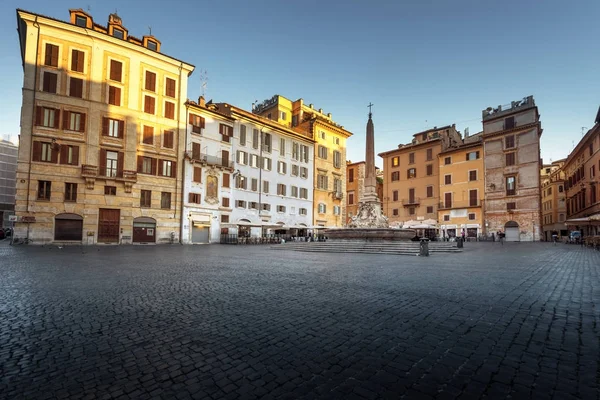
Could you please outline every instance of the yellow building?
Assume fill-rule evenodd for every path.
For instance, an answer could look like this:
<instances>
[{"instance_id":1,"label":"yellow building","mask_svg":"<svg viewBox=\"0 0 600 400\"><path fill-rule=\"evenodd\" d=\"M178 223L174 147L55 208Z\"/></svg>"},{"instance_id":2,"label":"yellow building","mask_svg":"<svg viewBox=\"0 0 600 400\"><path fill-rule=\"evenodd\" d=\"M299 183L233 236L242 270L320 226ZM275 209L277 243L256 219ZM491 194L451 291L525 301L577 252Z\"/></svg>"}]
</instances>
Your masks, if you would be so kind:
<instances>
[{"instance_id":1,"label":"yellow building","mask_svg":"<svg viewBox=\"0 0 600 400\"><path fill-rule=\"evenodd\" d=\"M15 236L28 237L36 243L63 242L90 244L98 243L166 242L177 239L181 217L181 159L186 123L182 99L186 99L187 79L195 67L160 52L161 43L154 36L132 37L116 14L111 14L106 27L94 22L92 16L81 10L70 10L70 21L62 21L17 9L18 29L24 72L20 141L17 175L16 213L20 220L15 226Z\"/></svg>"},{"instance_id":2,"label":"yellow building","mask_svg":"<svg viewBox=\"0 0 600 400\"><path fill-rule=\"evenodd\" d=\"M312 104L305 105L302 99L292 101L280 95L276 95L253 108L253 112L300 132L308 133L315 142L314 146L314 171L313 222L315 226L334 227L340 227L345 226L346 218L346 208L343 199L346 188L346 140L353 134L334 122L330 113L325 114L322 109L316 110Z\"/></svg>"},{"instance_id":3,"label":"yellow building","mask_svg":"<svg viewBox=\"0 0 600 400\"><path fill-rule=\"evenodd\" d=\"M563 167L566 159L561 160L555 161L550 164L544 164L540 172L542 196L542 217L543 239L550 242L554 231L561 238L569 233L565 224L566 218L566 203L565 174Z\"/></svg>"},{"instance_id":4,"label":"yellow building","mask_svg":"<svg viewBox=\"0 0 600 400\"><path fill-rule=\"evenodd\" d=\"M483 149L481 133L467 137L459 143L439 153L439 176L440 184L439 188L440 200L438 211L438 219L440 226L440 237L457 237L461 235L464 229L465 237L476 238L481 234L486 234L483 215L484 179Z\"/></svg>"}]
</instances>

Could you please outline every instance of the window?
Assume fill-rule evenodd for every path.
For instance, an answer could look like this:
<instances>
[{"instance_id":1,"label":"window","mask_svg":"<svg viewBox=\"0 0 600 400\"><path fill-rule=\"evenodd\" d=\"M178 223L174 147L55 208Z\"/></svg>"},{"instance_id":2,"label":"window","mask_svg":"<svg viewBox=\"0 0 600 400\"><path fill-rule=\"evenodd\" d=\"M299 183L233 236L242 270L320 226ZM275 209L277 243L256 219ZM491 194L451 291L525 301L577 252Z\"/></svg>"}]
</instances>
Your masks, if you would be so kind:
<instances>
[{"instance_id":1,"label":"window","mask_svg":"<svg viewBox=\"0 0 600 400\"><path fill-rule=\"evenodd\" d=\"M67 202L76 202L77 198L77 183L72 183L66 182L65 185L65 196L64 201Z\"/></svg>"},{"instance_id":2,"label":"window","mask_svg":"<svg viewBox=\"0 0 600 400\"><path fill-rule=\"evenodd\" d=\"M198 193L189 193L189 195L188 202L191 203L197 204L201 204L201 195Z\"/></svg>"},{"instance_id":3,"label":"window","mask_svg":"<svg viewBox=\"0 0 600 400\"><path fill-rule=\"evenodd\" d=\"M174 145L174 132L172 131L164 131L163 134L163 147L172 149Z\"/></svg>"},{"instance_id":4,"label":"window","mask_svg":"<svg viewBox=\"0 0 600 400\"><path fill-rule=\"evenodd\" d=\"M239 175L237 176L236 177L236 188L241 189L247 189L247 178L243 176Z\"/></svg>"},{"instance_id":5,"label":"window","mask_svg":"<svg viewBox=\"0 0 600 400\"><path fill-rule=\"evenodd\" d=\"M305 167L301 167L300 170L300 177L303 178L307 178L308 176L308 169Z\"/></svg>"},{"instance_id":6,"label":"window","mask_svg":"<svg viewBox=\"0 0 600 400\"><path fill-rule=\"evenodd\" d=\"M444 195L444 206L447 208L452 208L452 197L453 197L451 192L446 192Z\"/></svg>"},{"instance_id":7,"label":"window","mask_svg":"<svg viewBox=\"0 0 600 400\"><path fill-rule=\"evenodd\" d=\"M278 172L281 174L286 174L287 168L287 164L285 162L279 161L278 164Z\"/></svg>"},{"instance_id":8,"label":"window","mask_svg":"<svg viewBox=\"0 0 600 400\"><path fill-rule=\"evenodd\" d=\"M444 184L447 185L451 185L452 183L452 176L449 174L448 174L444 176Z\"/></svg>"},{"instance_id":9,"label":"window","mask_svg":"<svg viewBox=\"0 0 600 400\"><path fill-rule=\"evenodd\" d=\"M508 202L507 204L506 202L507 210L515 210L516 208L516 202Z\"/></svg>"},{"instance_id":10,"label":"window","mask_svg":"<svg viewBox=\"0 0 600 400\"><path fill-rule=\"evenodd\" d=\"M124 121L114 119L105 117L103 117L102 135L117 138L122 138L123 136L124 125Z\"/></svg>"},{"instance_id":11,"label":"window","mask_svg":"<svg viewBox=\"0 0 600 400\"><path fill-rule=\"evenodd\" d=\"M277 184L277 195L285 196L286 194L286 185L284 184Z\"/></svg>"},{"instance_id":12,"label":"window","mask_svg":"<svg viewBox=\"0 0 600 400\"><path fill-rule=\"evenodd\" d=\"M176 90L176 82L175 80L170 78L166 78L165 87L165 95L168 97L175 98ZM151 44L150 40L148 43Z\"/></svg>"},{"instance_id":13,"label":"window","mask_svg":"<svg viewBox=\"0 0 600 400\"><path fill-rule=\"evenodd\" d=\"M396 167L399 166L399 158L397 155L396 157L392 157L392 167Z\"/></svg>"},{"instance_id":14,"label":"window","mask_svg":"<svg viewBox=\"0 0 600 400\"><path fill-rule=\"evenodd\" d=\"M339 206L334 206L333 209L333 214L336 215L340 215L341 213L341 207Z\"/></svg>"},{"instance_id":15,"label":"window","mask_svg":"<svg viewBox=\"0 0 600 400\"><path fill-rule=\"evenodd\" d=\"M549 187L547 190L547 194L550 195L552 194L552 187Z\"/></svg>"},{"instance_id":16,"label":"window","mask_svg":"<svg viewBox=\"0 0 600 400\"><path fill-rule=\"evenodd\" d=\"M409 207L408 212L409 210L409 215L414 215L415 213L415 207Z\"/></svg>"},{"instance_id":17,"label":"window","mask_svg":"<svg viewBox=\"0 0 600 400\"><path fill-rule=\"evenodd\" d=\"M120 106L121 102L121 89L117 87L113 86L109 86L109 90L108 103L111 105Z\"/></svg>"},{"instance_id":18,"label":"window","mask_svg":"<svg viewBox=\"0 0 600 400\"><path fill-rule=\"evenodd\" d=\"M504 123L504 129L512 129L515 127L515 123L514 116L512 117L505 118Z\"/></svg>"},{"instance_id":19,"label":"window","mask_svg":"<svg viewBox=\"0 0 600 400\"><path fill-rule=\"evenodd\" d=\"M328 178L326 175L320 174L317 177L317 188L323 190L327 190L328 186Z\"/></svg>"},{"instance_id":20,"label":"window","mask_svg":"<svg viewBox=\"0 0 600 400\"><path fill-rule=\"evenodd\" d=\"M426 160L429 161L433 160L433 149L429 148L431 149L427 149L426 154Z\"/></svg>"},{"instance_id":21,"label":"window","mask_svg":"<svg viewBox=\"0 0 600 400\"><path fill-rule=\"evenodd\" d=\"M319 158L326 160L327 160L328 153L328 149L326 147L319 145L318 148L318 154Z\"/></svg>"},{"instance_id":22,"label":"window","mask_svg":"<svg viewBox=\"0 0 600 400\"><path fill-rule=\"evenodd\" d=\"M156 159L150 157L138 156L138 168L137 172L140 173L145 174L156 175Z\"/></svg>"},{"instance_id":23,"label":"window","mask_svg":"<svg viewBox=\"0 0 600 400\"><path fill-rule=\"evenodd\" d=\"M391 181L398 181L400 180L399 176L399 171L396 171L391 173Z\"/></svg>"},{"instance_id":24,"label":"window","mask_svg":"<svg viewBox=\"0 0 600 400\"><path fill-rule=\"evenodd\" d=\"M83 73L84 71L84 67L85 53L82 51L73 49L71 55L72 53L71 62L71 71Z\"/></svg>"},{"instance_id":25,"label":"window","mask_svg":"<svg viewBox=\"0 0 600 400\"><path fill-rule=\"evenodd\" d=\"M199 167L194 167L193 178L193 182L201 183L202 181L202 169Z\"/></svg>"},{"instance_id":26,"label":"window","mask_svg":"<svg viewBox=\"0 0 600 400\"><path fill-rule=\"evenodd\" d=\"M263 151L269 152L270 153L272 151L271 134L267 133L263 133Z\"/></svg>"},{"instance_id":27,"label":"window","mask_svg":"<svg viewBox=\"0 0 600 400\"><path fill-rule=\"evenodd\" d=\"M192 126L192 132L200 134L202 129L205 128L205 119L202 117L197 115L191 114L189 116L189 122Z\"/></svg>"},{"instance_id":28,"label":"window","mask_svg":"<svg viewBox=\"0 0 600 400\"><path fill-rule=\"evenodd\" d=\"M155 98L151 96L145 95L144 98L144 112L150 114L155 114L155 104L156 100Z\"/></svg>"},{"instance_id":29,"label":"window","mask_svg":"<svg viewBox=\"0 0 600 400\"><path fill-rule=\"evenodd\" d=\"M426 189L426 197L428 198L432 198L433 196L433 188L434 190L433 186L427 186Z\"/></svg>"},{"instance_id":30,"label":"window","mask_svg":"<svg viewBox=\"0 0 600 400\"><path fill-rule=\"evenodd\" d=\"M175 115L175 104L171 102L167 101L166 100L164 104L165 108L164 112L165 114L165 118L172 119L174 119Z\"/></svg>"},{"instance_id":31,"label":"window","mask_svg":"<svg viewBox=\"0 0 600 400\"><path fill-rule=\"evenodd\" d=\"M259 145L259 133L258 129L253 129L252 146L254 149L258 149Z\"/></svg>"},{"instance_id":32,"label":"window","mask_svg":"<svg viewBox=\"0 0 600 400\"><path fill-rule=\"evenodd\" d=\"M59 124L60 110L38 106L36 108L36 125L45 127L50 128L54 128L59 129Z\"/></svg>"},{"instance_id":33,"label":"window","mask_svg":"<svg viewBox=\"0 0 600 400\"><path fill-rule=\"evenodd\" d=\"M79 98L83 98L83 79L75 78L71 77L69 81L69 96L72 97Z\"/></svg>"},{"instance_id":34,"label":"window","mask_svg":"<svg viewBox=\"0 0 600 400\"><path fill-rule=\"evenodd\" d=\"M415 162L415 154L416 153L412 152L410 153L409 154L409 159L408 163L410 164L414 164Z\"/></svg>"},{"instance_id":35,"label":"window","mask_svg":"<svg viewBox=\"0 0 600 400\"><path fill-rule=\"evenodd\" d=\"M230 186L230 174L226 173L223 173L223 184L222 184L224 188L229 188Z\"/></svg>"},{"instance_id":36,"label":"window","mask_svg":"<svg viewBox=\"0 0 600 400\"><path fill-rule=\"evenodd\" d=\"M300 188L299 191L300 196L299 197L303 199L308 199L308 189L304 188Z\"/></svg>"},{"instance_id":37,"label":"window","mask_svg":"<svg viewBox=\"0 0 600 400\"><path fill-rule=\"evenodd\" d=\"M475 220L476 218L476 214L474 213L469 213L468 215L468 219L471 220Z\"/></svg>"},{"instance_id":38,"label":"window","mask_svg":"<svg viewBox=\"0 0 600 400\"><path fill-rule=\"evenodd\" d=\"M63 129L72 131L81 132L85 132L86 115L81 113L70 111L63 111Z\"/></svg>"},{"instance_id":39,"label":"window","mask_svg":"<svg viewBox=\"0 0 600 400\"><path fill-rule=\"evenodd\" d=\"M348 203L349 205L353 205L354 203L354 192L349 192L348 195Z\"/></svg>"},{"instance_id":40,"label":"window","mask_svg":"<svg viewBox=\"0 0 600 400\"><path fill-rule=\"evenodd\" d=\"M505 136L505 149L515 148L515 135Z\"/></svg>"},{"instance_id":41,"label":"window","mask_svg":"<svg viewBox=\"0 0 600 400\"><path fill-rule=\"evenodd\" d=\"M263 211L270 211L271 207L270 204L266 203L263 203L262 206L261 205Z\"/></svg>"},{"instance_id":42,"label":"window","mask_svg":"<svg viewBox=\"0 0 600 400\"><path fill-rule=\"evenodd\" d=\"M348 181L350 182L354 182L354 169L352 168L351 167L348 171Z\"/></svg>"},{"instance_id":43,"label":"window","mask_svg":"<svg viewBox=\"0 0 600 400\"><path fill-rule=\"evenodd\" d=\"M303 215L306 216L307 214L307 209L305 208L300 208L299 211L299 215Z\"/></svg>"},{"instance_id":44,"label":"window","mask_svg":"<svg viewBox=\"0 0 600 400\"><path fill-rule=\"evenodd\" d=\"M397 190L395 190L392 192L392 196L393 200L391 201L398 201L399 197L399 194Z\"/></svg>"},{"instance_id":45,"label":"window","mask_svg":"<svg viewBox=\"0 0 600 400\"><path fill-rule=\"evenodd\" d=\"M562 185L560 185L558 186L558 190L561 194L563 191L564 190Z\"/></svg>"},{"instance_id":46,"label":"window","mask_svg":"<svg viewBox=\"0 0 600 400\"><path fill-rule=\"evenodd\" d=\"M222 206L225 207L229 208L230 206L230 198L226 197L223 197L222 200Z\"/></svg>"},{"instance_id":47,"label":"window","mask_svg":"<svg viewBox=\"0 0 600 400\"><path fill-rule=\"evenodd\" d=\"M469 190L469 206L474 207L479 205L478 194L478 190L476 189L473 189Z\"/></svg>"},{"instance_id":48,"label":"window","mask_svg":"<svg viewBox=\"0 0 600 400\"><path fill-rule=\"evenodd\" d=\"M450 221L450 215L447 214L443 216L443 220L446 221Z\"/></svg>"},{"instance_id":49,"label":"window","mask_svg":"<svg viewBox=\"0 0 600 400\"><path fill-rule=\"evenodd\" d=\"M298 125L298 115L293 115L292 118L292 127L294 127Z\"/></svg>"},{"instance_id":50,"label":"window","mask_svg":"<svg viewBox=\"0 0 600 400\"><path fill-rule=\"evenodd\" d=\"M428 164L426 167L426 175L428 176L432 176L433 174L433 166L432 164Z\"/></svg>"},{"instance_id":51,"label":"window","mask_svg":"<svg viewBox=\"0 0 600 400\"><path fill-rule=\"evenodd\" d=\"M104 186L104 194L107 195L115 196L116 194L116 187L114 186Z\"/></svg>"},{"instance_id":52,"label":"window","mask_svg":"<svg viewBox=\"0 0 600 400\"><path fill-rule=\"evenodd\" d=\"M236 159L238 164L245 165L247 165L248 161L248 153L244 152L245 151L238 150Z\"/></svg>"},{"instance_id":53,"label":"window","mask_svg":"<svg viewBox=\"0 0 600 400\"><path fill-rule=\"evenodd\" d=\"M285 156L285 140L284 138L280 138L280 146L279 150L280 156Z\"/></svg>"},{"instance_id":54,"label":"window","mask_svg":"<svg viewBox=\"0 0 600 400\"><path fill-rule=\"evenodd\" d=\"M298 196L298 187L296 186L291 186L291 197L293 197L297 198Z\"/></svg>"},{"instance_id":55,"label":"window","mask_svg":"<svg viewBox=\"0 0 600 400\"><path fill-rule=\"evenodd\" d=\"M339 145L340 143L340 138L336 137L334 137L333 140L334 144Z\"/></svg>"},{"instance_id":56,"label":"window","mask_svg":"<svg viewBox=\"0 0 600 400\"><path fill-rule=\"evenodd\" d=\"M285 121L287 116L286 117L286 112L281 111L283 112L280 113L281 119Z\"/></svg>"},{"instance_id":57,"label":"window","mask_svg":"<svg viewBox=\"0 0 600 400\"><path fill-rule=\"evenodd\" d=\"M398 209L393 209L392 211L392 215L394 216L398 216L399 214Z\"/></svg>"},{"instance_id":58,"label":"window","mask_svg":"<svg viewBox=\"0 0 600 400\"><path fill-rule=\"evenodd\" d=\"M241 125L240 127L239 144L239 145L244 146L246 145L246 127L245 125Z\"/></svg>"},{"instance_id":59,"label":"window","mask_svg":"<svg viewBox=\"0 0 600 400\"><path fill-rule=\"evenodd\" d=\"M158 46L156 42L151 40L147 40L146 43L146 47L151 50L153 51L157 51Z\"/></svg>"},{"instance_id":60,"label":"window","mask_svg":"<svg viewBox=\"0 0 600 400\"><path fill-rule=\"evenodd\" d=\"M42 142L34 142L34 147L39 147L39 152L34 150L34 161L52 162L56 162L54 153L52 147L52 143ZM36 157L36 154L40 156Z\"/></svg>"},{"instance_id":61,"label":"window","mask_svg":"<svg viewBox=\"0 0 600 400\"><path fill-rule=\"evenodd\" d=\"M221 215L221 223L229 223L230 219L229 221L229 215ZM150 43L149 41L148 43Z\"/></svg>"},{"instance_id":62,"label":"window","mask_svg":"<svg viewBox=\"0 0 600 400\"><path fill-rule=\"evenodd\" d=\"M140 195L140 207L151 207L151 191L149 190L143 190L142 188Z\"/></svg>"},{"instance_id":63,"label":"window","mask_svg":"<svg viewBox=\"0 0 600 400\"><path fill-rule=\"evenodd\" d=\"M508 196L515 195L516 193L516 177L514 176L507 176L506 179L506 195Z\"/></svg>"},{"instance_id":64,"label":"window","mask_svg":"<svg viewBox=\"0 0 600 400\"><path fill-rule=\"evenodd\" d=\"M433 206L427 206L426 211L427 214L432 214L433 212Z\"/></svg>"},{"instance_id":65,"label":"window","mask_svg":"<svg viewBox=\"0 0 600 400\"><path fill-rule=\"evenodd\" d=\"M416 178L416 168L411 168L407 170L407 178Z\"/></svg>"},{"instance_id":66,"label":"window","mask_svg":"<svg viewBox=\"0 0 600 400\"><path fill-rule=\"evenodd\" d=\"M170 209L171 207L171 193L169 192L161 192L161 208L164 209Z\"/></svg>"},{"instance_id":67,"label":"window","mask_svg":"<svg viewBox=\"0 0 600 400\"><path fill-rule=\"evenodd\" d=\"M341 195L342 191L342 183L341 179L334 177L333 182L333 191L336 193Z\"/></svg>"},{"instance_id":68,"label":"window","mask_svg":"<svg viewBox=\"0 0 600 400\"><path fill-rule=\"evenodd\" d=\"M143 129L143 143L152 145L154 141L153 142L154 136L154 128L149 126L144 126Z\"/></svg>"},{"instance_id":69,"label":"window","mask_svg":"<svg viewBox=\"0 0 600 400\"><path fill-rule=\"evenodd\" d=\"M124 38L124 31L120 29L116 28L113 27L113 29L112 36L119 39L123 40Z\"/></svg>"},{"instance_id":70,"label":"window","mask_svg":"<svg viewBox=\"0 0 600 400\"><path fill-rule=\"evenodd\" d=\"M150 71L146 71L145 76L145 90L152 91L150 92L155 92L156 90L156 73Z\"/></svg>"},{"instance_id":71,"label":"window","mask_svg":"<svg viewBox=\"0 0 600 400\"><path fill-rule=\"evenodd\" d=\"M320 131L319 134L321 139L324 139L322 140L326 139L326 135L324 131Z\"/></svg>"},{"instance_id":72,"label":"window","mask_svg":"<svg viewBox=\"0 0 600 400\"><path fill-rule=\"evenodd\" d=\"M258 168L259 166L259 156L255 154L251 154L250 157L250 163L249 165L253 167Z\"/></svg>"},{"instance_id":73,"label":"window","mask_svg":"<svg viewBox=\"0 0 600 400\"><path fill-rule=\"evenodd\" d=\"M267 117L270 121L272 119L272 115L273 114L269 113L268 112Z\"/></svg>"},{"instance_id":74,"label":"window","mask_svg":"<svg viewBox=\"0 0 600 400\"><path fill-rule=\"evenodd\" d=\"M174 177L176 172L175 163L174 161L166 160L161 160L161 164L160 165L161 167L159 171L159 175L166 177Z\"/></svg>"},{"instance_id":75,"label":"window","mask_svg":"<svg viewBox=\"0 0 600 400\"><path fill-rule=\"evenodd\" d=\"M323 203L319 203L318 206L318 213L322 214L326 213L326 204Z\"/></svg>"},{"instance_id":76,"label":"window","mask_svg":"<svg viewBox=\"0 0 600 400\"><path fill-rule=\"evenodd\" d=\"M298 176L299 174L299 166L293 164L291 170L291 175L294 176Z\"/></svg>"},{"instance_id":77,"label":"window","mask_svg":"<svg viewBox=\"0 0 600 400\"><path fill-rule=\"evenodd\" d=\"M59 47L55 45L47 43L45 47L45 56L44 65L54 67L58 67L58 57Z\"/></svg>"},{"instance_id":78,"label":"window","mask_svg":"<svg viewBox=\"0 0 600 400\"><path fill-rule=\"evenodd\" d=\"M105 175L107 177L116 177L118 172L119 162L119 153L114 151L105 151L106 156L105 157L106 168Z\"/></svg>"},{"instance_id":79,"label":"window","mask_svg":"<svg viewBox=\"0 0 600 400\"><path fill-rule=\"evenodd\" d=\"M594 178L595 176L595 165L593 165L590 169L590 178Z\"/></svg>"},{"instance_id":80,"label":"window","mask_svg":"<svg viewBox=\"0 0 600 400\"><path fill-rule=\"evenodd\" d=\"M265 158L267 157L263 158L263 169L266 170L271 171L272 169L272 160L269 158Z\"/></svg>"},{"instance_id":81,"label":"window","mask_svg":"<svg viewBox=\"0 0 600 400\"><path fill-rule=\"evenodd\" d=\"M278 205L277 208L277 212L280 213L285 213L286 209L286 207L282 205Z\"/></svg>"},{"instance_id":82,"label":"window","mask_svg":"<svg viewBox=\"0 0 600 400\"><path fill-rule=\"evenodd\" d=\"M75 25L82 27L87 27L87 17L79 15L77 15L75 19Z\"/></svg>"},{"instance_id":83,"label":"window","mask_svg":"<svg viewBox=\"0 0 600 400\"><path fill-rule=\"evenodd\" d=\"M242 200L237 200L236 203L236 207L241 208L246 208L246 201Z\"/></svg>"},{"instance_id":84,"label":"window","mask_svg":"<svg viewBox=\"0 0 600 400\"><path fill-rule=\"evenodd\" d=\"M505 153L506 165L507 166L511 166L515 165L515 152Z\"/></svg>"},{"instance_id":85,"label":"window","mask_svg":"<svg viewBox=\"0 0 600 400\"><path fill-rule=\"evenodd\" d=\"M110 60L110 72L109 79L118 82L122 82L122 63L118 61L114 60Z\"/></svg>"},{"instance_id":86,"label":"window","mask_svg":"<svg viewBox=\"0 0 600 400\"><path fill-rule=\"evenodd\" d=\"M233 137L233 127L225 124L219 124L219 132L222 136L222 140L226 142L229 142L231 137Z\"/></svg>"},{"instance_id":87,"label":"window","mask_svg":"<svg viewBox=\"0 0 600 400\"><path fill-rule=\"evenodd\" d=\"M79 153L79 146L67 145L62 145L60 148L60 164L71 165L79 165L78 159Z\"/></svg>"},{"instance_id":88,"label":"window","mask_svg":"<svg viewBox=\"0 0 600 400\"><path fill-rule=\"evenodd\" d=\"M56 93L57 89L57 74L50 72L44 72L43 75L43 81L42 90L45 92L52 93Z\"/></svg>"},{"instance_id":89,"label":"window","mask_svg":"<svg viewBox=\"0 0 600 400\"><path fill-rule=\"evenodd\" d=\"M269 181L263 180L262 191L264 193L269 193Z\"/></svg>"},{"instance_id":90,"label":"window","mask_svg":"<svg viewBox=\"0 0 600 400\"><path fill-rule=\"evenodd\" d=\"M474 151L472 152L468 152L466 155L466 161L468 161L475 160L480 158L480 152L478 151Z\"/></svg>"},{"instance_id":91,"label":"window","mask_svg":"<svg viewBox=\"0 0 600 400\"><path fill-rule=\"evenodd\" d=\"M251 209L257 210L258 208L258 203L256 202L249 202L248 204L248 208Z\"/></svg>"},{"instance_id":92,"label":"window","mask_svg":"<svg viewBox=\"0 0 600 400\"><path fill-rule=\"evenodd\" d=\"M452 162L452 158L450 157L445 157L444 160L444 164L446 165L450 165Z\"/></svg>"},{"instance_id":93,"label":"window","mask_svg":"<svg viewBox=\"0 0 600 400\"><path fill-rule=\"evenodd\" d=\"M477 170L470 170L469 173L469 181L477 181Z\"/></svg>"},{"instance_id":94,"label":"window","mask_svg":"<svg viewBox=\"0 0 600 400\"><path fill-rule=\"evenodd\" d=\"M301 145L300 148L300 161L307 163L309 162L309 147L305 145Z\"/></svg>"},{"instance_id":95,"label":"window","mask_svg":"<svg viewBox=\"0 0 600 400\"><path fill-rule=\"evenodd\" d=\"M335 168L341 168L341 152L337 151L333 151L333 163Z\"/></svg>"},{"instance_id":96,"label":"window","mask_svg":"<svg viewBox=\"0 0 600 400\"><path fill-rule=\"evenodd\" d=\"M254 191L258 191L258 179L254 178L252 178L251 181L251 190Z\"/></svg>"}]
</instances>

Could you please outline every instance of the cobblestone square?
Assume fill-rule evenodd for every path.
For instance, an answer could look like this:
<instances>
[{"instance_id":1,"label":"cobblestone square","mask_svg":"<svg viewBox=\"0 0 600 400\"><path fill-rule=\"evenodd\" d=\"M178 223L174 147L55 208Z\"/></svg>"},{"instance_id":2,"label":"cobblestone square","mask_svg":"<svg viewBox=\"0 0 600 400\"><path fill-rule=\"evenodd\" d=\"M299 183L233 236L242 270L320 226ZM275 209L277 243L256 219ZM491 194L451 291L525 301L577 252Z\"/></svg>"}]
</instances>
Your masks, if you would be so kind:
<instances>
[{"instance_id":1,"label":"cobblestone square","mask_svg":"<svg viewBox=\"0 0 600 400\"><path fill-rule=\"evenodd\" d=\"M467 243L463 253L419 257L355 254L351 255L274 251L264 246L140 246L70 247L6 246L4 241L0 246L0 399L98 398L137 399L161 398L176 399L274 399L475 398L599 399L599 287L600 252L573 245L536 243Z\"/></svg>"}]
</instances>

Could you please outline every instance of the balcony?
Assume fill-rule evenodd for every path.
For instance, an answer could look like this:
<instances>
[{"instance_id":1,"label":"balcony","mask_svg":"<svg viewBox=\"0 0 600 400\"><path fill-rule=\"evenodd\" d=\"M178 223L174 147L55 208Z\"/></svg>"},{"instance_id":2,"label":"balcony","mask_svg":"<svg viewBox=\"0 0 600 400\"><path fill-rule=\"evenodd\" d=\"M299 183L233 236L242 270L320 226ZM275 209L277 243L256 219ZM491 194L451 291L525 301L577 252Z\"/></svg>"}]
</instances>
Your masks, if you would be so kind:
<instances>
[{"instance_id":1,"label":"balcony","mask_svg":"<svg viewBox=\"0 0 600 400\"><path fill-rule=\"evenodd\" d=\"M403 199L402 202L403 206L407 207L412 206L416 206L420 205L420 198L410 198L408 199Z\"/></svg>"},{"instance_id":2,"label":"balcony","mask_svg":"<svg viewBox=\"0 0 600 400\"><path fill-rule=\"evenodd\" d=\"M194 163L199 163L203 165L208 165L222 167L226 168L233 169L234 163L233 161L222 157L218 156L209 155L204 153L197 153L195 154L191 152L186 152L186 157L190 159Z\"/></svg>"},{"instance_id":3,"label":"balcony","mask_svg":"<svg viewBox=\"0 0 600 400\"><path fill-rule=\"evenodd\" d=\"M447 202L440 202L439 204L439 208L440 210L445 209L458 209L474 207L481 207L482 205L482 200L478 199L475 201L476 200L471 201L467 200Z\"/></svg>"},{"instance_id":4,"label":"balcony","mask_svg":"<svg viewBox=\"0 0 600 400\"><path fill-rule=\"evenodd\" d=\"M81 173L82 177L87 178L94 178L97 176L98 172L98 167L96 166L83 164Z\"/></svg>"},{"instance_id":5,"label":"balcony","mask_svg":"<svg viewBox=\"0 0 600 400\"><path fill-rule=\"evenodd\" d=\"M112 179L120 181L131 182L137 182L137 172L128 170L119 170L114 168L100 167L98 169L98 173L97 177L100 178Z\"/></svg>"}]
</instances>

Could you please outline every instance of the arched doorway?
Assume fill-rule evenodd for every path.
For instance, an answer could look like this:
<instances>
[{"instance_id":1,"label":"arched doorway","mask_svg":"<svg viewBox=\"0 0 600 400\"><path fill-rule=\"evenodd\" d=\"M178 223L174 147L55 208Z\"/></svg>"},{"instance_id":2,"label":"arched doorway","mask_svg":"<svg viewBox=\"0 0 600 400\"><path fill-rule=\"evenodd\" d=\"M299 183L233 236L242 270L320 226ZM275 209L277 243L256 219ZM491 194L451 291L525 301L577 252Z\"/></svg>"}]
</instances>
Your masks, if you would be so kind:
<instances>
[{"instance_id":1,"label":"arched doorway","mask_svg":"<svg viewBox=\"0 0 600 400\"><path fill-rule=\"evenodd\" d=\"M520 241L519 225L517 222L513 221L508 221L505 225L505 240L508 242L513 242Z\"/></svg>"},{"instance_id":2,"label":"arched doorway","mask_svg":"<svg viewBox=\"0 0 600 400\"><path fill-rule=\"evenodd\" d=\"M156 220L150 217L138 217L133 220L133 243L155 243L156 239Z\"/></svg>"},{"instance_id":3,"label":"arched doorway","mask_svg":"<svg viewBox=\"0 0 600 400\"><path fill-rule=\"evenodd\" d=\"M59 241L82 241L83 221L83 217L77 214L69 213L55 215L55 223L54 240Z\"/></svg>"}]
</instances>

